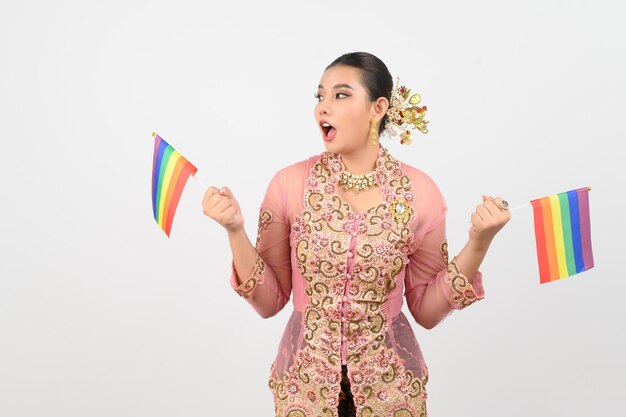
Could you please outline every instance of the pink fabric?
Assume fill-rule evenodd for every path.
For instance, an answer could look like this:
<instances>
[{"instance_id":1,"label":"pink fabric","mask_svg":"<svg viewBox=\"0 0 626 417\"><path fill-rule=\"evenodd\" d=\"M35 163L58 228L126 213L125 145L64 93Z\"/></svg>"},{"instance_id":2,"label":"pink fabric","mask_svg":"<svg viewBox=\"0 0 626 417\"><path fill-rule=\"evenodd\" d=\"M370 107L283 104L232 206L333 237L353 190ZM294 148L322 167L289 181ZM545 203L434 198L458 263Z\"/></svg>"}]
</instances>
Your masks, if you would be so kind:
<instances>
[{"instance_id":1,"label":"pink fabric","mask_svg":"<svg viewBox=\"0 0 626 417\"><path fill-rule=\"evenodd\" d=\"M263 318L271 317L280 311L292 297L294 308L282 336L275 361L271 365L269 385L275 400L277 416L285 416L294 410L308 415L324 415L323 408L336 409L341 364L346 364L358 415L367 406L372 415L386 415L402 406L411 415L425 415L427 368L418 343L407 319L401 311L404 293L410 313L416 322L426 328L433 328L456 309L461 309L484 297L480 271L469 281L448 257L446 235L446 201L434 181L423 172L394 158L380 145L377 161L377 180L386 199L366 212L355 212L335 192L343 165L339 155L324 152L279 170L271 180L260 208L256 246L258 254L255 271L240 283L233 262L230 280L231 285ZM404 203L407 217L402 217L402 206L397 203Z\"/></svg>"}]
</instances>

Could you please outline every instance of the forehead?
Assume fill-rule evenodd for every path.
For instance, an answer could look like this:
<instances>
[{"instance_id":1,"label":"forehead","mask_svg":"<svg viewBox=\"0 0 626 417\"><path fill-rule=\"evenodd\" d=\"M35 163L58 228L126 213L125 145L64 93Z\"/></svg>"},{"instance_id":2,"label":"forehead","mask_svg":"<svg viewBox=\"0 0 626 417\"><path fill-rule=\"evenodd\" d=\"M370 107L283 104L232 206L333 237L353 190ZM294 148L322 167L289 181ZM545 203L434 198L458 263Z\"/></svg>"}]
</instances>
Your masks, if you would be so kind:
<instances>
[{"instance_id":1,"label":"forehead","mask_svg":"<svg viewBox=\"0 0 626 417\"><path fill-rule=\"evenodd\" d=\"M358 69L344 65L337 65L325 70L320 80L320 85L326 89L332 89L335 84L349 84L356 90L361 86L359 76Z\"/></svg>"}]
</instances>

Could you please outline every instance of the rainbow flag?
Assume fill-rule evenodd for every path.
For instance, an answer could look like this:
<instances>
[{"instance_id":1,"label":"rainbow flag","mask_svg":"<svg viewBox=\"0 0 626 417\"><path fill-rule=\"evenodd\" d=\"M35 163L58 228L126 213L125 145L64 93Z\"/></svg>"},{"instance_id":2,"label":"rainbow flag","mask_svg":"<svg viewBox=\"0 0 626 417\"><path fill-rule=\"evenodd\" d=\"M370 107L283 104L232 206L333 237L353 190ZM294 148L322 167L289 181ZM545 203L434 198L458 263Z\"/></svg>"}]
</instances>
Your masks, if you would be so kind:
<instances>
[{"instance_id":1,"label":"rainbow flag","mask_svg":"<svg viewBox=\"0 0 626 417\"><path fill-rule=\"evenodd\" d=\"M536 245L540 276L540 284L557 280L588 270L594 266L591 241L588 187L584 187L532 200Z\"/></svg>"},{"instance_id":2,"label":"rainbow flag","mask_svg":"<svg viewBox=\"0 0 626 417\"><path fill-rule=\"evenodd\" d=\"M189 176L193 175L197 172L197 168L193 165L177 151L157 134L153 133L155 137L152 178L152 197L153 215L158 224L169 238L174 215L184 187Z\"/></svg>"}]
</instances>

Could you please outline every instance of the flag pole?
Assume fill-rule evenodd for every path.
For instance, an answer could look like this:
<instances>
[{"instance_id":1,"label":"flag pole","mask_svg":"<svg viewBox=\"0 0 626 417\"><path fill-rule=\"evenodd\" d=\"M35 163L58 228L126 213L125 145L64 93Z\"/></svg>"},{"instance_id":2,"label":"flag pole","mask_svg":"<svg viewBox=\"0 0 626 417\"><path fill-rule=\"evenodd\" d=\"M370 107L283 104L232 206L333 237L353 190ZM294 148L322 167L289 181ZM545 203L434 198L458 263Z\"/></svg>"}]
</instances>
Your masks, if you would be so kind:
<instances>
[{"instance_id":1,"label":"flag pole","mask_svg":"<svg viewBox=\"0 0 626 417\"><path fill-rule=\"evenodd\" d=\"M209 188L195 175L192 176L196 179L196 180L198 184L202 187L203 187L204 191L205 191Z\"/></svg>"},{"instance_id":2,"label":"flag pole","mask_svg":"<svg viewBox=\"0 0 626 417\"><path fill-rule=\"evenodd\" d=\"M529 201L528 203L527 203L514 207L508 209L509 211L513 211L521 208L526 207L531 205ZM589 192L591 189L591 187L589 186L587 188ZM471 220L469 223L471 224Z\"/></svg>"},{"instance_id":3,"label":"flag pole","mask_svg":"<svg viewBox=\"0 0 626 417\"><path fill-rule=\"evenodd\" d=\"M527 203L516 207L514 207L509 209L510 211L515 210L520 208L525 207L530 205L530 202ZM589 192L591 189L591 187L589 186L587 188Z\"/></svg>"}]
</instances>

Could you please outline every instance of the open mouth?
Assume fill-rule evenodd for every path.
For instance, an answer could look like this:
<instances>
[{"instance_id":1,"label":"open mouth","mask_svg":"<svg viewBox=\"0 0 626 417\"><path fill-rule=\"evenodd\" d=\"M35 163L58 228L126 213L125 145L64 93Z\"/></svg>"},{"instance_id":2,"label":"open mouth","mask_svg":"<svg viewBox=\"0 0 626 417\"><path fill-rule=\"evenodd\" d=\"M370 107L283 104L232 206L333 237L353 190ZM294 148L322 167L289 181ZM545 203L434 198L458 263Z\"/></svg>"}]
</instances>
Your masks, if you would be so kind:
<instances>
[{"instance_id":1,"label":"open mouth","mask_svg":"<svg viewBox=\"0 0 626 417\"><path fill-rule=\"evenodd\" d=\"M320 126L324 134L324 140L332 140L334 137L336 133L336 128L331 125L327 122L321 120L320 125Z\"/></svg>"}]
</instances>

